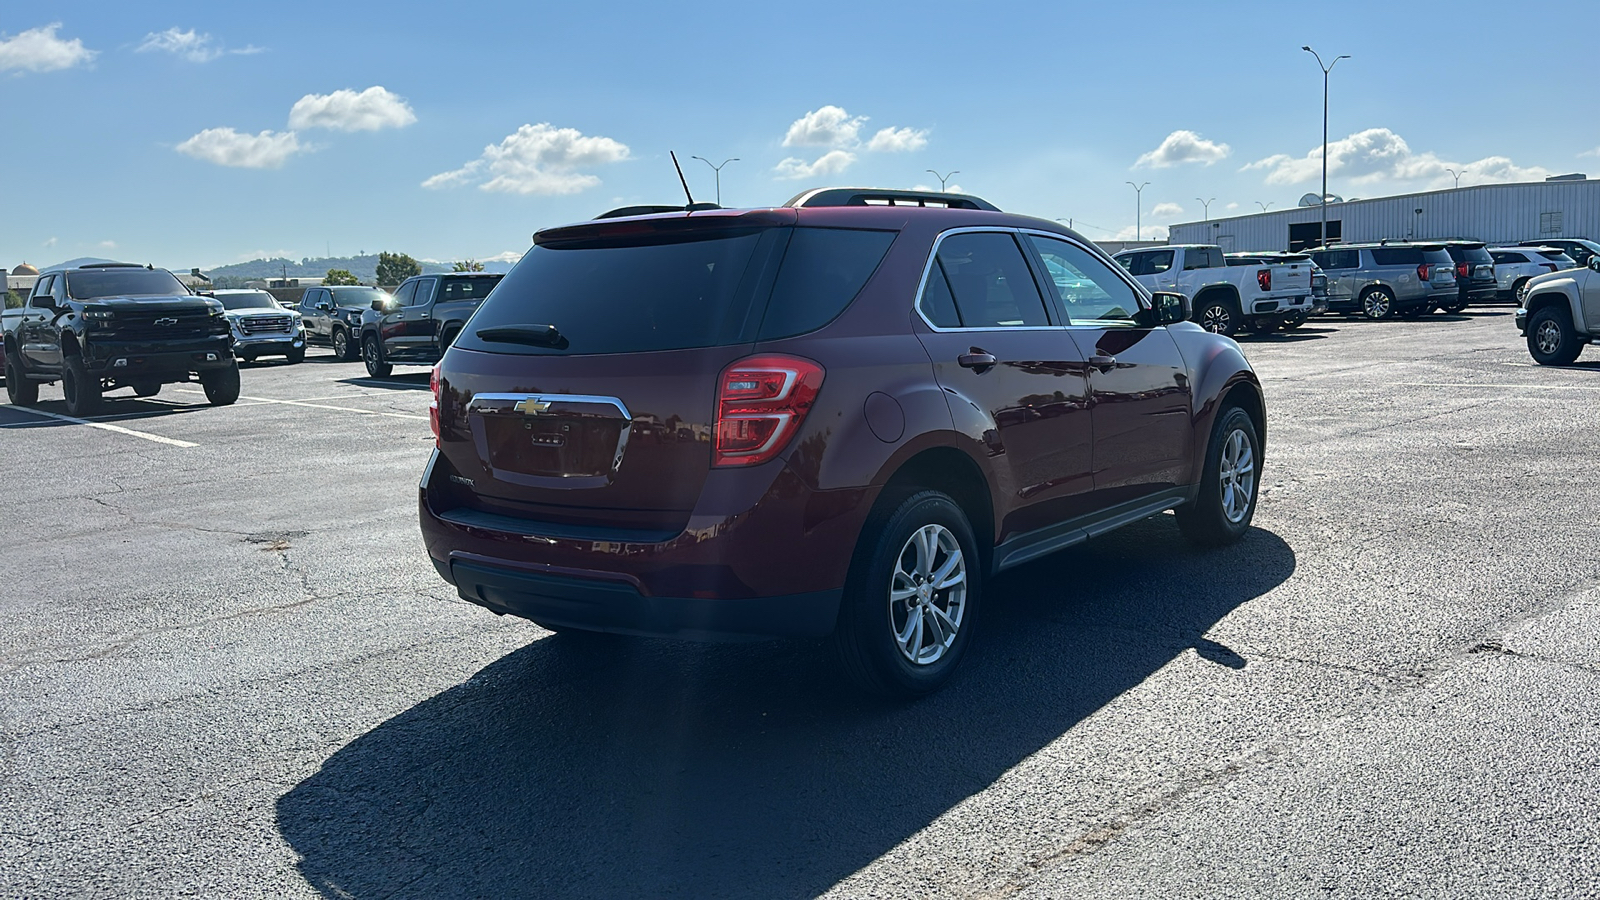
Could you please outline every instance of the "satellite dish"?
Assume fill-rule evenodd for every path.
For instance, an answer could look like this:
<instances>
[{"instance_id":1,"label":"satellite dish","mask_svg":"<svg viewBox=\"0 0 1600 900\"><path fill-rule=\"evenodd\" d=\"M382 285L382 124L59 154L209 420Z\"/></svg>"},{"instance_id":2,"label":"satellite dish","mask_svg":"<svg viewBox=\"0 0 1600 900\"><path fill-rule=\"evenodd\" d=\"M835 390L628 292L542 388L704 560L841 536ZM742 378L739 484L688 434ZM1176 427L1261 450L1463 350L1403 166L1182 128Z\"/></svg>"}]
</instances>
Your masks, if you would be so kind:
<instances>
[{"instance_id":1,"label":"satellite dish","mask_svg":"<svg viewBox=\"0 0 1600 900\"><path fill-rule=\"evenodd\" d=\"M1298 202L1298 206L1304 208L1313 208L1318 206L1323 202L1320 196L1315 193L1306 193ZM1326 197L1326 203L1333 204L1345 202L1342 198L1337 195L1329 193Z\"/></svg>"}]
</instances>

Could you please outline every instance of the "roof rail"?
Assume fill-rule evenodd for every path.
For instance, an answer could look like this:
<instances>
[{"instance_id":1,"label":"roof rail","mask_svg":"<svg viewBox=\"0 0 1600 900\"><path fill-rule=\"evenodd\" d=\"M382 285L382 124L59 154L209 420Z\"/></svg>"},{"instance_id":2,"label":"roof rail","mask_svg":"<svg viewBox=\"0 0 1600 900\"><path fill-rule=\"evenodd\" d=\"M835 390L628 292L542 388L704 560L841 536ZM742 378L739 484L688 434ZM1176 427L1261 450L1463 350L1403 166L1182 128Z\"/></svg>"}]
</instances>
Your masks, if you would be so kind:
<instances>
[{"instance_id":1,"label":"roof rail","mask_svg":"<svg viewBox=\"0 0 1600 900\"><path fill-rule=\"evenodd\" d=\"M141 266L141 264L121 262L97 262L95 263L85 263L76 268L83 269L127 268L149 268L149 266Z\"/></svg>"},{"instance_id":2,"label":"roof rail","mask_svg":"<svg viewBox=\"0 0 1600 900\"><path fill-rule=\"evenodd\" d=\"M689 206L677 205L640 205L628 206L612 209L597 215L595 219L604 219L676 212L690 212L722 209L718 204L706 202L696 202Z\"/></svg>"},{"instance_id":3,"label":"roof rail","mask_svg":"<svg viewBox=\"0 0 1600 900\"><path fill-rule=\"evenodd\" d=\"M796 195L783 205L798 208L877 205L892 206L908 206L990 211L999 212L998 207L977 196L944 192L867 188L818 188Z\"/></svg>"}]
</instances>

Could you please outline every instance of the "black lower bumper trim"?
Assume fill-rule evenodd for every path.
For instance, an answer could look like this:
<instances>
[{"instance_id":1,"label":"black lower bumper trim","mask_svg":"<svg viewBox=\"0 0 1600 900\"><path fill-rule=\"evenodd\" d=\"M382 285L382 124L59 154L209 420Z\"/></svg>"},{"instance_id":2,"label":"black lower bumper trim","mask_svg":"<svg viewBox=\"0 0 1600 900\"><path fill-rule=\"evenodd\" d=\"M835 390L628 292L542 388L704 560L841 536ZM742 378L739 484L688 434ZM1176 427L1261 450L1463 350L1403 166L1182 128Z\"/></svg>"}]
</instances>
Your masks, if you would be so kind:
<instances>
[{"instance_id":1,"label":"black lower bumper trim","mask_svg":"<svg viewBox=\"0 0 1600 900\"><path fill-rule=\"evenodd\" d=\"M644 596L628 584L523 572L456 560L449 563L433 560L441 575L455 584L461 597L496 612L515 615L548 625L626 634L708 640L825 636L834 629L842 592L837 590L773 597L738 599L674 598Z\"/></svg>"}]
</instances>

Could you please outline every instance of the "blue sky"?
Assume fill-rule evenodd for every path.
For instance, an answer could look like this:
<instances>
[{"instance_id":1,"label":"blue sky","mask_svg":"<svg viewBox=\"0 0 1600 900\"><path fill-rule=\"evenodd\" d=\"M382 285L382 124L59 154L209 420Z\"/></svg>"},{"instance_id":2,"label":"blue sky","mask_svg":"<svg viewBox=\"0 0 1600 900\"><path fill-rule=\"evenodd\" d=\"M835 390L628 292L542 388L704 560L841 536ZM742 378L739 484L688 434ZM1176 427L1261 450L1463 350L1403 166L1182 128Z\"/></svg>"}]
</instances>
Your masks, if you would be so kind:
<instances>
[{"instance_id":1,"label":"blue sky","mask_svg":"<svg viewBox=\"0 0 1600 900\"><path fill-rule=\"evenodd\" d=\"M1588 21L1579 13L1508 14L1504 3L1295 5L1256 3L885 3L329 4L284 0L271 4L59 2L11 6L0 20L0 107L8 111L0 148L0 266L94 255L186 268L281 254L294 258L391 250L439 260L521 253L536 228L587 218L613 205L681 199L667 151L676 149L698 199L713 198L712 170L690 157L740 158L722 171L724 205L777 205L803 188L828 184L937 185L925 169L960 170L951 182L1013 211L1068 218L1091 239L1132 235L1136 194L1125 182L1148 182L1141 207L1147 238L1160 224L1201 219L1206 198L1212 217L1291 205L1319 185L1322 74L1301 44L1352 56L1333 71L1330 192L1352 198L1452 185L1447 168L1467 168L1462 185L1600 169Z\"/></svg>"}]
</instances>

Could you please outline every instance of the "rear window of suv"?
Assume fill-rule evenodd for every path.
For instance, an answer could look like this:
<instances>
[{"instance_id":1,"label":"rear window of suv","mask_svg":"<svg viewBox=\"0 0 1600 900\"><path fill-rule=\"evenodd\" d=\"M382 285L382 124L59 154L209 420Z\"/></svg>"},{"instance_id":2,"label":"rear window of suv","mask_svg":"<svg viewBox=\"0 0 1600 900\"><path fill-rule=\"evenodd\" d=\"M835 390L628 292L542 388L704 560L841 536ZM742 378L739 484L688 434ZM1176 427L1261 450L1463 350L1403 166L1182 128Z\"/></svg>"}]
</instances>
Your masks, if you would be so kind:
<instances>
[{"instance_id":1,"label":"rear window of suv","mask_svg":"<svg viewBox=\"0 0 1600 900\"><path fill-rule=\"evenodd\" d=\"M885 256L896 232L798 227L682 234L646 240L590 240L575 244L539 244L529 251L482 304L458 344L467 349L501 353L576 355L681 350L787 337L818 329L838 316L860 291ZM555 326L564 342L558 347L484 340L476 334L483 329L526 325Z\"/></svg>"},{"instance_id":2,"label":"rear window of suv","mask_svg":"<svg viewBox=\"0 0 1600 900\"><path fill-rule=\"evenodd\" d=\"M1466 262L1476 264L1492 263L1492 257L1484 246L1449 245L1446 249L1454 262Z\"/></svg>"},{"instance_id":3,"label":"rear window of suv","mask_svg":"<svg viewBox=\"0 0 1600 900\"><path fill-rule=\"evenodd\" d=\"M1422 249L1414 247L1388 248L1375 248L1370 251L1375 265L1380 266L1395 266L1400 265L1415 266L1424 262Z\"/></svg>"}]
</instances>

